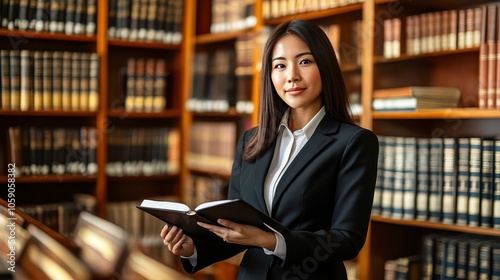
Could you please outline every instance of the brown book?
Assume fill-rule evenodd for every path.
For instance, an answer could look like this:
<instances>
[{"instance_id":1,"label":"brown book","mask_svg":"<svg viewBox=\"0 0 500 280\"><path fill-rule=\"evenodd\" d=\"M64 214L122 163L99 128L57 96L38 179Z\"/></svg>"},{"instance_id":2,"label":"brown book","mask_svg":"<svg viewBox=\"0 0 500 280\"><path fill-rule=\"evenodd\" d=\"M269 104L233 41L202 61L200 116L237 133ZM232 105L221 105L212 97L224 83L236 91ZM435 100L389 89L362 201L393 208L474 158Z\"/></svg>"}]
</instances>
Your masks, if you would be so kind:
<instances>
[{"instance_id":1,"label":"brown book","mask_svg":"<svg viewBox=\"0 0 500 280\"><path fill-rule=\"evenodd\" d=\"M167 82L167 78L168 74L166 70L166 63L164 59L157 59L155 66L154 89L154 94L153 111L158 112L165 111L167 103L166 96Z\"/></svg>"},{"instance_id":2,"label":"brown book","mask_svg":"<svg viewBox=\"0 0 500 280\"><path fill-rule=\"evenodd\" d=\"M72 94L71 89L72 91L72 52L63 52L62 65L62 77L61 75L62 83L61 93L62 105L62 110L68 111L72 110L72 97L71 99Z\"/></svg>"},{"instance_id":3,"label":"brown book","mask_svg":"<svg viewBox=\"0 0 500 280\"><path fill-rule=\"evenodd\" d=\"M85 33L88 35L94 35L96 32L96 21L97 1L95 0L87 0L86 18L86 22Z\"/></svg>"},{"instance_id":4,"label":"brown book","mask_svg":"<svg viewBox=\"0 0 500 280\"><path fill-rule=\"evenodd\" d=\"M383 89L375 90L373 94L373 99L388 98L413 97L438 98L456 98L460 97L460 91L458 88L448 87L435 87L413 86L408 87L403 87Z\"/></svg>"},{"instance_id":5,"label":"brown book","mask_svg":"<svg viewBox=\"0 0 500 280\"><path fill-rule=\"evenodd\" d=\"M496 30L498 27L498 22L496 17L497 13L497 5L489 5L487 9L487 13L486 40L487 69L486 84L486 108L492 109L496 108L496 81L495 83L496 75L496 63L497 57L496 34Z\"/></svg>"},{"instance_id":6,"label":"brown book","mask_svg":"<svg viewBox=\"0 0 500 280\"><path fill-rule=\"evenodd\" d=\"M143 111L148 112L149 112L153 111L154 107L154 88L155 66L155 59L151 58L146 59L145 67L144 90L144 104Z\"/></svg>"},{"instance_id":7,"label":"brown book","mask_svg":"<svg viewBox=\"0 0 500 280\"><path fill-rule=\"evenodd\" d=\"M385 19L384 22L384 42L383 47L384 45L383 51L385 59L386 58L391 58L393 53L392 49L393 45L392 46L393 34L393 30L392 25L393 23L391 19Z\"/></svg>"},{"instance_id":8,"label":"brown book","mask_svg":"<svg viewBox=\"0 0 500 280\"><path fill-rule=\"evenodd\" d=\"M62 82L63 84L62 75L63 53L60 51L54 51L52 58L52 110L62 110Z\"/></svg>"},{"instance_id":9,"label":"brown book","mask_svg":"<svg viewBox=\"0 0 500 280\"><path fill-rule=\"evenodd\" d=\"M98 53L91 53L90 56L89 75L88 80L89 78L89 87L88 92L89 90L88 103L88 109L91 111L97 111L99 106L99 62L100 62Z\"/></svg>"},{"instance_id":10,"label":"brown book","mask_svg":"<svg viewBox=\"0 0 500 280\"><path fill-rule=\"evenodd\" d=\"M34 79L33 88L33 110L43 110L43 78L44 80L43 73L43 52L39 51L35 51L33 55L33 75Z\"/></svg>"},{"instance_id":11,"label":"brown book","mask_svg":"<svg viewBox=\"0 0 500 280\"><path fill-rule=\"evenodd\" d=\"M31 100L32 98L32 91L31 64L31 52L28 50L21 50L20 53L20 91L19 110L26 111L30 109L32 104Z\"/></svg>"},{"instance_id":12,"label":"brown book","mask_svg":"<svg viewBox=\"0 0 500 280\"><path fill-rule=\"evenodd\" d=\"M8 164L15 164L16 176L20 176L23 164L23 155L21 133L21 127L8 127L8 141L9 153Z\"/></svg>"},{"instance_id":13,"label":"brown book","mask_svg":"<svg viewBox=\"0 0 500 280\"><path fill-rule=\"evenodd\" d=\"M457 49L461 49L465 48L466 44L466 11L464 10L459 10L458 13L458 19L457 38Z\"/></svg>"},{"instance_id":14,"label":"brown book","mask_svg":"<svg viewBox=\"0 0 500 280\"><path fill-rule=\"evenodd\" d=\"M10 109L10 70L9 61L10 55L8 50L0 50L0 64L1 62L0 69L0 75L1 81L0 79L1 87L1 97L0 101L1 109L6 110Z\"/></svg>"},{"instance_id":15,"label":"brown book","mask_svg":"<svg viewBox=\"0 0 500 280\"><path fill-rule=\"evenodd\" d=\"M467 8L465 11L466 15L465 24L465 48L470 48L474 46L474 30L475 22L474 15L475 13L474 8Z\"/></svg>"},{"instance_id":16,"label":"brown book","mask_svg":"<svg viewBox=\"0 0 500 280\"><path fill-rule=\"evenodd\" d=\"M89 94L90 64L90 53L81 53L80 60L80 78L79 76L80 84L79 109L85 111L89 110Z\"/></svg>"},{"instance_id":17,"label":"brown book","mask_svg":"<svg viewBox=\"0 0 500 280\"><path fill-rule=\"evenodd\" d=\"M43 101L42 100L43 107L42 105L43 110L53 110L52 103L52 71L53 67L52 62L52 51L44 51L42 59L42 67L43 71L42 78L43 76L42 89L42 95Z\"/></svg>"},{"instance_id":18,"label":"brown book","mask_svg":"<svg viewBox=\"0 0 500 280\"><path fill-rule=\"evenodd\" d=\"M70 93L71 97L71 110L76 111L81 110L80 105L80 101L81 87L80 83L81 69L81 53L76 52L72 52L74 53L71 53L71 79L70 77L71 91Z\"/></svg>"},{"instance_id":19,"label":"brown book","mask_svg":"<svg viewBox=\"0 0 500 280\"><path fill-rule=\"evenodd\" d=\"M138 58L136 61L136 67L135 71L136 75L136 82L134 91L134 95L135 97L133 107L133 111L140 112L144 111L144 106L145 84L145 59L143 58Z\"/></svg>"},{"instance_id":20,"label":"brown book","mask_svg":"<svg viewBox=\"0 0 500 280\"><path fill-rule=\"evenodd\" d=\"M450 27L448 35L449 50L453 50L457 49L458 25L458 11L456 10L452 10L450 11L449 12L449 21Z\"/></svg>"},{"instance_id":21,"label":"brown book","mask_svg":"<svg viewBox=\"0 0 500 280\"><path fill-rule=\"evenodd\" d=\"M126 81L125 100L125 110L129 111L133 111L135 102L135 98L136 78L136 59L132 57L130 58L129 58L127 62Z\"/></svg>"},{"instance_id":22,"label":"brown book","mask_svg":"<svg viewBox=\"0 0 500 280\"><path fill-rule=\"evenodd\" d=\"M487 22L488 22L487 18L488 12L487 14L488 9L486 5L482 6L482 11L483 17L481 25L481 42L479 48L479 59L478 96L478 108L487 108L487 84L488 58L487 35Z\"/></svg>"},{"instance_id":23,"label":"brown book","mask_svg":"<svg viewBox=\"0 0 500 280\"><path fill-rule=\"evenodd\" d=\"M20 88L21 84L20 73L20 50L10 50L10 58L9 62L10 70L10 110L20 110Z\"/></svg>"}]
</instances>

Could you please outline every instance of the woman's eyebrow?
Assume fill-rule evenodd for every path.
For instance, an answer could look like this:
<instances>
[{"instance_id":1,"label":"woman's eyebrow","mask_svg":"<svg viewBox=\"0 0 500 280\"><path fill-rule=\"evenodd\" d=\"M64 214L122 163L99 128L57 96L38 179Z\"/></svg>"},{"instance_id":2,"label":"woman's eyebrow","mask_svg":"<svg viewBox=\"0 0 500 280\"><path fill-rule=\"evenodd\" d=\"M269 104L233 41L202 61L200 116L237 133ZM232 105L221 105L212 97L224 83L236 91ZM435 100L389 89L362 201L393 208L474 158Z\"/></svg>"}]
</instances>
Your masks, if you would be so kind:
<instances>
[{"instance_id":1,"label":"woman's eyebrow","mask_svg":"<svg viewBox=\"0 0 500 280\"><path fill-rule=\"evenodd\" d=\"M295 58L296 58L306 55L312 55L312 53L310 52L304 52L300 53L296 55L295 54ZM277 57L272 60L272 61L279 60L285 60L285 57Z\"/></svg>"}]
</instances>

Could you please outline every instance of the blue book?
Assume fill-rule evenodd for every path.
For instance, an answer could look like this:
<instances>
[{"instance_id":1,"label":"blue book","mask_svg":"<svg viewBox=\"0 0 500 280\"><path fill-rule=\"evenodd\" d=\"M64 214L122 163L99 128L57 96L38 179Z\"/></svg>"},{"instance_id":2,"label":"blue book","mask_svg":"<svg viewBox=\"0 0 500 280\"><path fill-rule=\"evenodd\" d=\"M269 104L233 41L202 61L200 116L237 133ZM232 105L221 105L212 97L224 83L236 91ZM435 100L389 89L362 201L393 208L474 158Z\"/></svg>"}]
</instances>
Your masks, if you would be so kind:
<instances>
[{"instance_id":1,"label":"blue book","mask_svg":"<svg viewBox=\"0 0 500 280\"><path fill-rule=\"evenodd\" d=\"M467 278L467 271L469 260L469 240L466 236L457 241L457 246L456 251L457 249L456 262L456 271L455 278L458 280L466 280Z\"/></svg>"},{"instance_id":2,"label":"blue book","mask_svg":"<svg viewBox=\"0 0 500 280\"><path fill-rule=\"evenodd\" d=\"M404 145L405 137L396 137L394 149L394 171L393 194L392 213L391 217L395 219L402 219L403 215L403 205L404 183L405 161L405 143Z\"/></svg>"},{"instance_id":3,"label":"blue book","mask_svg":"<svg viewBox=\"0 0 500 280\"><path fill-rule=\"evenodd\" d=\"M431 138L430 142L429 169L429 183L430 181L429 190L429 220L436 222L442 222L442 210L443 188L443 138Z\"/></svg>"},{"instance_id":4,"label":"blue book","mask_svg":"<svg viewBox=\"0 0 500 280\"><path fill-rule=\"evenodd\" d=\"M479 247L478 266L479 264L478 271L478 279L490 279L491 256L491 245L488 241L488 243L482 243Z\"/></svg>"},{"instance_id":5,"label":"blue book","mask_svg":"<svg viewBox=\"0 0 500 280\"><path fill-rule=\"evenodd\" d=\"M473 226L479 226L480 220L480 188L481 170L482 142L481 138L474 137L470 139L469 169L469 184L470 182L469 191L468 216L468 225Z\"/></svg>"},{"instance_id":6,"label":"blue book","mask_svg":"<svg viewBox=\"0 0 500 280\"><path fill-rule=\"evenodd\" d=\"M396 137L391 136L387 136L385 140L385 144L384 167L382 197L381 201L382 201L381 209L382 211L382 216L390 217L392 216L393 198L394 171L395 145L396 147Z\"/></svg>"},{"instance_id":7,"label":"blue book","mask_svg":"<svg viewBox=\"0 0 500 280\"><path fill-rule=\"evenodd\" d=\"M491 249L492 247L491 254L491 278L492 280L496 280L500 279L500 241L491 244Z\"/></svg>"},{"instance_id":8,"label":"blue book","mask_svg":"<svg viewBox=\"0 0 500 280\"><path fill-rule=\"evenodd\" d=\"M429 208L428 204L429 198L429 160L430 138L417 138L417 177L416 200L416 220L428 220L429 214Z\"/></svg>"},{"instance_id":9,"label":"blue book","mask_svg":"<svg viewBox=\"0 0 500 280\"><path fill-rule=\"evenodd\" d=\"M444 252L443 275L443 279L448 280L452 280L456 279L457 263L457 255L458 249L457 251L458 241L459 241L458 237L449 237L446 242Z\"/></svg>"},{"instance_id":10,"label":"blue book","mask_svg":"<svg viewBox=\"0 0 500 280\"><path fill-rule=\"evenodd\" d=\"M442 205L443 213L443 223L450 224L455 224L456 212L457 184L457 156L458 146L457 139L453 138L444 138L443 141L444 145L443 152L443 201Z\"/></svg>"},{"instance_id":11,"label":"blue book","mask_svg":"<svg viewBox=\"0 0 500 280\"><path fill-rule=\"evenodd\" d=\"M494 152L494 166L493 187L493 227L496 229L500 229L500 138L495 139Z\"/></svg>"},{"instance_id":12,"label":"blue book","mask_svg":"<svg viewBox=\"0 0 500 280\"><path fill-rule=\"evenodd\" d=\"M492 186L493 164L493 153L494 139L483 139L482 142L481 181L480 187L481 211L480 215L481 219L480 226L487 228L491 228L493 224L493 190Z\"/></svg>"},{"instance_id":13,"label":"blue book","mask_svg":"<svg viewBox=\"0 0 500 280\"><path fill-rule=\"evenodd\" d=\"M461 225L468 225L468 213L469 191L469 165L470 143L470 139L466 137L458 139L458 143L457 166L458 171L457 184L457 203L456 207L457 211L456 216L456 224Z\"/></svg>"},{"instance_id":14,"label":"blue book","mask_svg":"<svg viewBox=\"0 0 500 280\"><path fill-rule=\"evenodd\" d=\"M417 149L416 138L410 137L406 137L404 143L404 179L403 190L404 188L403 197L403 218L406 219L411 220L415 219L416 209L416 200L417 168L416 169L417 161Z\"/></svg>"}]
</instances>

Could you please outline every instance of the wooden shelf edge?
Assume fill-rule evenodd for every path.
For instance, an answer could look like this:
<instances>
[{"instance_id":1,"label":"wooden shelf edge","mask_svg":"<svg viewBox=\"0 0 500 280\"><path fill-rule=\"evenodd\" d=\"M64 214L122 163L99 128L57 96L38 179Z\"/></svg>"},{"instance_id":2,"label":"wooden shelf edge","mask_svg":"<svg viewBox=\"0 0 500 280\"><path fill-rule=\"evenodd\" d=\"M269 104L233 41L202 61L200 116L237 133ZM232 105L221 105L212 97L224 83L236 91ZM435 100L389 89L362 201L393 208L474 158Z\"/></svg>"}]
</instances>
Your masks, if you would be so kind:
<instances>
[{"instance_id":1,"label":"wooden shelf edge","mask_svg":"<svg viewBox=\"0 0 500 280\"><path fill-rule=\"evenodd\" d=\"M44 176L40 175L36 176L32 176L16 177L15 179L15 183L35 184L40 183L57 183L82 182L80 183L94 182L97 180L96 176L76 175L71 175L67 174L65 175L46 175ZM0 182L8 182L8 177L6 176L0 176Z\"/></svg>"},{"instance_id":2,"label":"wooden shelf edge","mask_svg":"<svg viewBox=\"0 0 500 280\"><path fill-rule=\"evenodd\" d=\"M180 110L173 110L175 109L158 112L131 112L120 109L118 110L114 110L108 111L107 116L111 118L118 118L122 119L131 118L155 118L153 119L162 118L176 118L180 117L181 113Z\"/></svg>"},{"instance_id":3,"label":"wooden shelf edge","mask_svg":"<svg viewBox=\"0 0 500 280\"><path fill-rule=\"evenodd\" d=\"M94 43L98 40L96 35L69 35L62 33L39 32L35 31L28 30L24 31L22 30L18 30L0 29L0 37L20 37L30 39L54 40L65 41L87 42Z\"/></svg>"},{"instance_id":4,"label":"wooden shelf edge","mask_svg":"<svg viewBox=\"0 0 500 280\"><path fill-rule=\"evenodd\" d=\"M108 180L113 181L138 181L151 180L149 181L158 180L169 180L176 179L181 175L177 174L163 174L159 175L152 175L148 176L148 175L127 176L108 176Z\"/></svg>"},{"instance_id":5,"label":"wooden shelf edge","mask_svg":"<svg viewBox=\"0 0 500 280\"><path fill-rule=\"evenodd\" d=\"M439 57L449 55L455 55L462 54L466 53L479 52L479 47L475 47L471 48L467 48L447 51L432 52L415 55L411 55L403 54L401 56L394 58L386 58L382 56L374 56L374 61L375 65L379 64L383 64L397 62L403 62L405 61L421 59L433 57Z\"/></svg>"},{"instance_id":6,"label":"wooden shelf edge","mask_svg":"<svg viewBox=\"0 0 500 280\"><path fill-rule=\"evenodd\" d=\"M234 40L243 34L250 32L254 28L252 27L253 28L248 28L244 29L225 32L217 33L210 33L197 35L195 39L195 45L210 44L224 42Z\"/></svg>"},{"instance_id":7,"label":"wooden shelf edge","mask_svg":"<svg viewBox=\"0 0 500 280\"><path fill-rule=\"evenodd\" d=\"M437 222L420 221L414 220L407 220L395 219L376 215L372 215L371 222L375 222L389 224L405 226L414 227L419 227L447 231L462 232L474 234L500 236L500 229L487 228L464 226L461 225L445 224Z\"/></svg>"},{"instance_id":8,"label":"wooden shelf edge","mask_svg":"<svg viewBox=\"0 0 500 280\"><path fill-rule=\"evenodd\" d=\"M178 50L181 48L181 44L171 44L158 42L138 41L130 41L115 39L111 39L108 41L108 45L114 47L118 47L139 48L150 49L171 50Z\"/></svg>"},{"instance_id":9,"label":"wooden shelf edge","mask_svg":"<svg viewBox=\"0 0 500 280\"><path fill-rule=\"evenodd\" d=\"M409 112L373 112L373 120L394 119L398 119L402 120L407 119L479 119L496 118L500 118L500 109L490 109L468 108L453 108L455 109L432 110L421 110Z\"/></svg>"},{"instance_id":10,"label":"wooden shelf edge","mask_svg":"<svg viewBox=\"0 0 500 280\"><path fill-rule=\"evenodd\" d=\"M43 116L51 117L55 116L56 117L97 117L97 111L67 111L57 110L37 111L31 110L27 111L15 110L0 110L0 116L22 116L31 117L36 116L45 117Z\"/></svg>"},{"instance_id":11,"label":"wooden shelf edge","mask_svg":"<svg viewBox=\"0 0 500 280\"><path fill-rule=\"evenodd\" d=\"M306 12L275 18L265 19L264 21L264 25L277 25L283 22L289 21L295 19L310 20L314 20L318 19L347 13L357 11L361 11L364 3L356 3L354 4L350 4L343 6L322 10Z\"/></svg>"}]
</instances>

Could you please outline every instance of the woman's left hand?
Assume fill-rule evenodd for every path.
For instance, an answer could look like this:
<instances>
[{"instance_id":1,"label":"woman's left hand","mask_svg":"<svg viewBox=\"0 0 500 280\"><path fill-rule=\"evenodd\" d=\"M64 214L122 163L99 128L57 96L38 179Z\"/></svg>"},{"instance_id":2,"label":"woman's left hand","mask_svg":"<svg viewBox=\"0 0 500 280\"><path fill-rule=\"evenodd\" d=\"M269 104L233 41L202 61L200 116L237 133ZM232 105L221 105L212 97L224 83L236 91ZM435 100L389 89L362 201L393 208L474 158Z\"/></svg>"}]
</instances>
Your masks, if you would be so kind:
<instances>
[{"instance_id":1,"label":"woman's left hand","mask_svg":"<svg viewBox=\"0 0 500 280\"><path fill-rule=\"evenodd\" d=\"M217 222L222 226L213 225L205 223L199 222L198 221L198 225L209 230L218 236L222 238L225 242L243 245L255 246L265 248L269 250L274 250L276 245L276 238L274 234L275 233L264 231L256 227L248 225L236 223L229 220L223 219L218 219Z\"/></svg>"}]
</instances>

